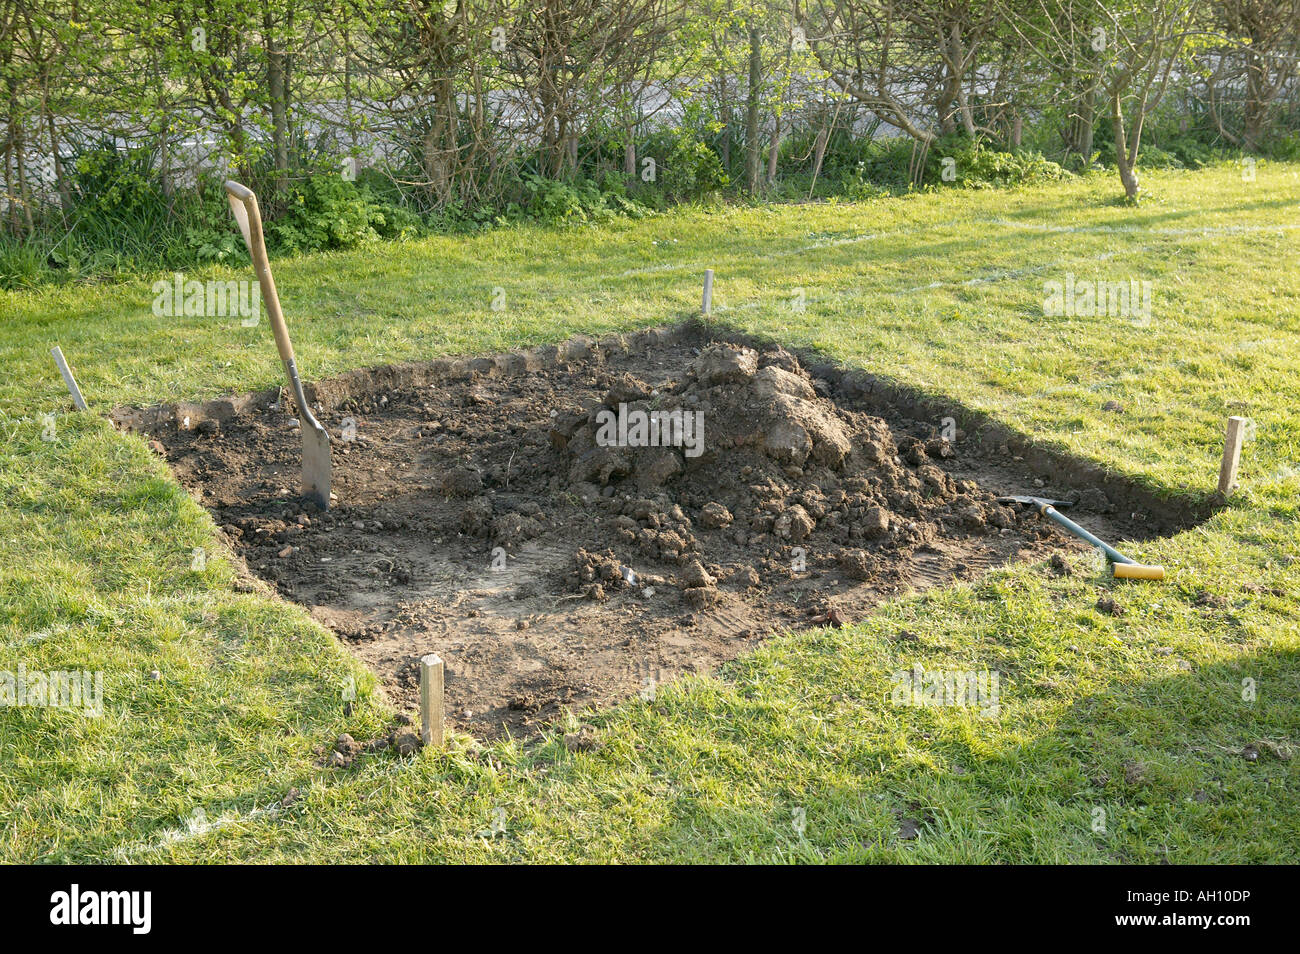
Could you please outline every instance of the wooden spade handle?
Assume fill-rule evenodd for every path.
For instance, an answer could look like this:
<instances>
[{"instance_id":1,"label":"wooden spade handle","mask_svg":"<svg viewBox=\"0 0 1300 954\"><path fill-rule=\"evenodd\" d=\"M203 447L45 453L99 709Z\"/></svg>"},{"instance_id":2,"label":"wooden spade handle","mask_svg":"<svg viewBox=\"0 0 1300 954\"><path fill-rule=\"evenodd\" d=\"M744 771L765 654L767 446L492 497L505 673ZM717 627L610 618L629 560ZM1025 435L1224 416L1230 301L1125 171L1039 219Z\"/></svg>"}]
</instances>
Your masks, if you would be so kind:
<instances>
[{"instance_id":1,"label":"wooden spade handle","mask_svg":"<svg viewBox=\"0 0 1300 954\"><path fill-rule=\"evenodd\" d=\"M279 301L266 250L257 198L253 191L235 181L225 181L224 187L250 253L262 292L262 296L271 324L278 352L287 369L292 367L296 376L295 356Z\"/></svg>"}]
</instances>

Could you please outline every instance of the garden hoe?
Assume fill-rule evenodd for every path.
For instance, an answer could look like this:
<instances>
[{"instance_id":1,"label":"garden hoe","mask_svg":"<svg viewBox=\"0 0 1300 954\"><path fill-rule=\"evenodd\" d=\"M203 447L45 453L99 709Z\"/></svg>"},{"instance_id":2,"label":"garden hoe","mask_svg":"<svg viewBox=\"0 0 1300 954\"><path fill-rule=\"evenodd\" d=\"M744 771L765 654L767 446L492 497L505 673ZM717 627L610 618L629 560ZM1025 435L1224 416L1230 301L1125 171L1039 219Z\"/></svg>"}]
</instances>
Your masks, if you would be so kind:
<instances>
[{"instance_id":1,"label":"garden hoe","mask_svg":"<svg viewBox=\"0 0 1300 954\"><path fill-rule=\"evenodd\" d=\"M1101 549L1111 562L1114 577L1124 579L1162 580L1166 577L1163 567L1158 565L1142 565L1129 558L1058 512L1057 507L1065 508L1073 505L1068 501L1053 500L1031 496L1008 496L998 498L998 503L1012 503L1033 505L1038 508L1039 512L1064 528L1077 537Z\"/></svg>"},{"instance_id":2,"label":"garden hoe","mask_svg":"<svg viewBox=\"0 0 1300 954\"><path fill-rule=\"evenodd\" d=\"M226 181L225 187L231 207L250 253L270 320L278 352L284 365L299 413L303 445L303 495L324 511L329 508L332 468L328 433L309 409L296 364L294 352L278 298L266 251L259 208L255 194L248 188L233 181Z\"/></svg>"}]
</instances>

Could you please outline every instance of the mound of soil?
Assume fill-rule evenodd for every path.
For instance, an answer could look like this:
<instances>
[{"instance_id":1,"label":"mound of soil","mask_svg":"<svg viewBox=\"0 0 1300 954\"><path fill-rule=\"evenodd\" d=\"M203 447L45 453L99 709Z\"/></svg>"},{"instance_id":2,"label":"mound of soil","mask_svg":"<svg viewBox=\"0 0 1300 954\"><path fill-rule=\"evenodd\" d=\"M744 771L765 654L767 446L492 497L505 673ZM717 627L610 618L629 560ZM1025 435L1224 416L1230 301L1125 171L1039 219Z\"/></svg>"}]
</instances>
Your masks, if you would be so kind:
<instances>
[{"instance_id":1,"label":"mound of soil","mask_svg":"<svg viewBox=\"0 0 1300 954\"><path fill-rule=\"evenodd\" d=\"M718 583L736 580L746 589L768 576L797 577L799 566L830 570L847 581L890 587L914 576L910 558L920 547L938 553L947 545L972 546L1017 526L1018 514L972 480L956 480L940 465L957 456L949 440L895 435L882 418L841 408L826 395L828 386L811 378L794 356L779 348L761 353L738 344L711 344L688 364L680 378L656 383L623 371L599 401L557 413L548 436L567 461L567 488L600 514L619 552L636 565L665 572L693 610L726 602ZM583 550L575 578L589 594L630 587L613 555L600 565ZM689 434L698 440L637 447L637 436L624 424L624 439L610 442L612 422L659 421L668 439ZM672 425L690 417L695 428Z\"/></svg>"},{"instance_id":2,"label":"mound of soil","mask_svg":"<svg viewBox=\"0 0 1300 954\"><path fill-rule=\"evenodd\" d=\"M998 504L999 493L1068 496L1070 467L1034 468L1000 438L982 439L893 413L808 370L798 357L778 347L750 347L691 327L468 360L456 359L352 373L311 389L334 441L336 505L322 514L298 496L300 439L282 394L272 391L198 405L118 410L117 421L158 438L179 478L202 500L249 567L332 629L378 673L398 705L417 707L418 657L436 651L445 661L449 722L478 736L529 735L559 714L643 693L682 673L708 672L775 630L856 619L893 594L967 577L1015 559L1039 559L1079 545L1033 514ZM1079 517L1102 535L1138 537L1157 528L1129 519L1113 478L1106 494L1094 486L1075 488Z\"/></svg>"}]
</instances>

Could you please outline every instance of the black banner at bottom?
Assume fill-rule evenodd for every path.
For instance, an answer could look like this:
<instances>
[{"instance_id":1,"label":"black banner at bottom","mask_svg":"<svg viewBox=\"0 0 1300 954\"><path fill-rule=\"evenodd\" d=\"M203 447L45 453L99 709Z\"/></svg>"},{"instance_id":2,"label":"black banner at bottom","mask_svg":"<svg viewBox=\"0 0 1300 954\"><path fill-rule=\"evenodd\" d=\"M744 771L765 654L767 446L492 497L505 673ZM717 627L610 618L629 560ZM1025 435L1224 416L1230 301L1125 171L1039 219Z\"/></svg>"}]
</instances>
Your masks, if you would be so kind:
<instances>
[{"instance_id":1,"label":"black banner at bottom","mask_svg":"<svg viewBox=\"0 0 1300 954\"><path fill-rule=\"evenodd\" d=\"M0 868L0 904L6 927L82 941L101 938L129 944L156 941L284 940L290 943L371 941L384 930L429 932L432 945L448 919L460 920L456 933L487 928L496 941L513 926L535 933L555 919L570 930L611 918L670 929L689 913L692 924L709 923L730 941L752 932L769 932L773 914L815 937L850 930L866 938L891 936L900 929L919 938L936 930L949 939L969 928L971 939L1121 936L1166 936L1183 942L1194 933L1228 944L1290 923L1291 911L1284 907L1290 871L1264 868L920 868L874 868L798 873L732 870L684 893L694 876L680 869L656 891L657 871L606 873L596 885L585 871L532 871L351 867L229 867L38 867ZM716 898L720 909L704 919L706 889ZM502 904L516 909L512 917L493 910ZM763 912L747 925L745 911Z\"/></svg>"}]
</instances>

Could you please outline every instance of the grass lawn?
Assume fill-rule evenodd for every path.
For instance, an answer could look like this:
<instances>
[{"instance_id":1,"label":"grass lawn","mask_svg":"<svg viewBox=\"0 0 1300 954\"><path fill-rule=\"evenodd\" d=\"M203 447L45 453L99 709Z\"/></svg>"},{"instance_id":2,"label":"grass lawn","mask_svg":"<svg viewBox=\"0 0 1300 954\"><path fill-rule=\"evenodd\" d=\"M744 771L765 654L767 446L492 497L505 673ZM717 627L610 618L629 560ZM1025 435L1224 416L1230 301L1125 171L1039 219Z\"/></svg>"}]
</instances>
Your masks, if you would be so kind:
<instances>
[{"instance_id":1,"label":"grass lawn","mask_svg":"<svg viewBox=\"0 0 1300 954\"><path fill-rule=\"evenodd\" d=\"M0 330L0 671L102 670L103 716L43 708L0 708L0 861L465 861L1300 862L1300 852L1300 400L1300 166L1262 163L1250 184L1235 166L1146 175L1147 201L1137 210L1117 204L1114 176L1007 192L944 192L858 204L688 210L599 229L517 229L276 261L276 275L303 371L311 379L358 366L506 348L675 321L698 309L703 268L716 268L717 320L809 347L991 414L1012 427L1133 476L1167 496L1200 502L1214 489L1227 415L1251 417L1238 494L1203 526L1169 539L1121 548L1171 571L1167 583L1115 583L1084 563L1068 578L1026 565L889 605L846 629L789 632L713 677L690 678L591 718L602 748L571 754L557 736L532 747L455 738L446 753L365 755L347 770L316 769L314 749L344 733L375 736L391 715L368 674L299 607L240 588L224 555L192 569L191 550L220 551L210 520L138 437L116 433L102 416L112 405L202 398L279 383L281 372L266 322L153 316L152 275L136 283L6 294ZM890 673L912 668L998 670L1001 711L893 706ZM1043 317L1044 281L1152 281L1152 318ZM92 406L74 414L48 350L60 343ZM192 278L251 278L251 270L211 269ZM1109 592L1125 614L1102 615L1094 604ZM352 679L361 699L348 717L341 697ZM52 436L37 415L57 412Z\"/></svg>"}]
</instances>

